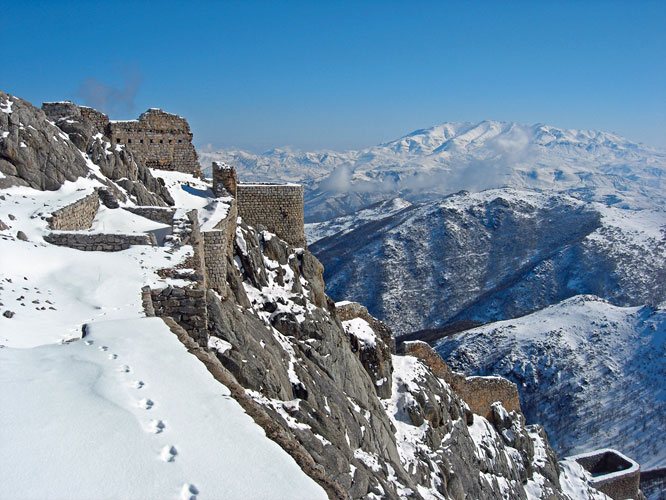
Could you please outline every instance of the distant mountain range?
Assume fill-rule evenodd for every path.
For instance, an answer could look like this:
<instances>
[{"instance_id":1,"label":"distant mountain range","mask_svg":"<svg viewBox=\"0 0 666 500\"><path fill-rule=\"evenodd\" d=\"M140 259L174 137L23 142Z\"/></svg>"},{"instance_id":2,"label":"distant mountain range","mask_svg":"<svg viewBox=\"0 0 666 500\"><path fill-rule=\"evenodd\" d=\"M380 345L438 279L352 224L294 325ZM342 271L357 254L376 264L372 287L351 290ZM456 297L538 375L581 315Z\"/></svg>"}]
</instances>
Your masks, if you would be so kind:
<instances>
[{"instance_id":1,"label":"distant mountain range","mask_svg":"<svg viewBox=\"0 0 666 500\"><path fill-rule=\"evenodd\" d=\"M330 151L306 152L278 149L261 154L254 154L242 151L222 151L200 154L205 168L213 161L222 161L235 165L242 180L286 180L304 183L306 190L306 219L313 223L353 212L370 204L399 195L411 202L429 201L459 190L476 191L507 186L515 188L564 192L586 201L592 200L623 207L642 208L666 205L666 151L630 141L615 134L605 132L562 129L542 124L528 125L509 122L484 121L477 123L447 123L427 129L418 130L396 140L358 151L334 152Z\"/></svg>"}]
</instances>

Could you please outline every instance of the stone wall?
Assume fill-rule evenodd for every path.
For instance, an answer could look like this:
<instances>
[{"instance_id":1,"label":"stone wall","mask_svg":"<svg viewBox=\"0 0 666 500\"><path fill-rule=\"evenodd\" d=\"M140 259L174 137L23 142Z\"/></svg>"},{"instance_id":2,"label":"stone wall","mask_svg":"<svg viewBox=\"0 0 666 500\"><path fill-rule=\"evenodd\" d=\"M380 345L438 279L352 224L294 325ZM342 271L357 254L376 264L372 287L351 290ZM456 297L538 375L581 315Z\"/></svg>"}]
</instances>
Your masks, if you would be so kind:
<instances>
[{"instance_id":1,"label":"stone wall","mask_svg":"<svg viewBox=\"0 0 666 500\"><path fill-rule=\"evenodd\" d=\"M499 377L467 377L451 370L439 354L426 343L421 341L408 341L401 344L405 355L412 355L422 360L433 372L437 377L446 381L452 388L469 406L472 412L482 416L492 421L492 403L499 401L508 412L515 411L522 415L517 387L512 381Z\"/></svg>"},{"instance_id":2,"label":"stone wall","mask_svg":"<svg viewBox=\"0 0 666 500\"><path fill-rule=\"evenodd\" d=\"M237 200L239 216L248 224L257 228L264 227L294 247L306 247L306 241L304 231L303 190L302 185L254 184L248 184L238 183L237 188Z\"/></svg>"},{"instance_id":3,"label":"stone wall","mask_svg":"<svg viewBox=\"0 0 666 500\"><path fill-rule=\"evenodd\" d=\"M90 228L99 208L99 197L96 191L91 194L53 212L51 216L47 219L50 229L57 230L82 230Z\"/></svg>"},{"instance_id":4,"label":"stone wall","mask_svg":"<svg viewBox=\"0 0 666 500\"><path fill-rule=\"evenodd\" d=\"M192 142L193 137L188 122L182 117L153 108L141 114L138 120L126 121L113 121L108 124L108 134L113 145L123 144L144 164L148 167L165 170L189 173L195 175L201 175L198 157Z\"/></svg>"},{"instance_id":5,"label":"stone wall","mask_svg":"<svg viewBox=\"0 0 666 500\"><path fill-rule=\"evenodd\" d=\"M208 314L205 296L206 290L198 284L190 287L178 287L168 286L162 289L151 290L152 307L155 315L159 317L170 317L186 330L189 336L193 338L200 346L206 347L208 342Z\"/></svg>"},{"instance_id":6,"label":"stone wall","mask_svg":"<svg viewBox=\"0 0 666 500\"><path fill-rule=\"evenodd\" d=\"M238 181L235 168L224 163L217 162L213 162L212 165L213 191L217 197L229 195L236 197Z\"/></svg>"},{"instance_id":7,"label":"stone wall","mask_svg":"<svg viewBox=\"0 0 666 500\"><path fill-rule=\"evenodd\" d=\"M226 280L227 274L227 256L233 257L233 240L236 228L237 210L237 205L234 199L231 205L226 217L217 223L214 230L203 232L203 248L205 268L206 286L216 291L225 299L228 289Z\"/></svg>"},{"instance_id":8,"label":"stone wall","mask_svg":"<svg viewBox=\"0 0 666 500\"><path fill-rule=\"evenodd\" d=\"M107 136L107 132L110 121L107 115L93 108L86 106L81 106L79 107L82 117L90 121L97 130Z\"/></svg>"},{"instance_id":9,"label":"stone wall","mask_svg":"<svg viewBox=\"0 0 666 500\"><path fill-rule=\"evenodd\" d=\"M125 210L157 222L172 225L176 209L172 208L156 207L150 207L143 206L139 207L124 207Z\"/></svg>"},{"instance_id":10,"label":"stone wall","mask_svg":"<svg viewBox=\"0 0 666 500\"><path fill-rule=\"evenodd\" d=\"M147 245L156 246L157 242L153 233L139 234L101 234L79 233L51 233L44 236L44 240L52 244L60 246L64 246L83 251L106 251L108 252L124 250L133 245Z\"/></svg>"},{"instance_id":11,"label":"stone wall","mask_svg":"<svg viewBox=\"0 0 666 500\"><path fill-rule=\"evenodd\" d=\"M591 485L614 500L634 499L638 497L640 478L640 467L637 463L614 449L602 449L570 457L577 462L592 475Z\"/></svg>"}]
</instances>

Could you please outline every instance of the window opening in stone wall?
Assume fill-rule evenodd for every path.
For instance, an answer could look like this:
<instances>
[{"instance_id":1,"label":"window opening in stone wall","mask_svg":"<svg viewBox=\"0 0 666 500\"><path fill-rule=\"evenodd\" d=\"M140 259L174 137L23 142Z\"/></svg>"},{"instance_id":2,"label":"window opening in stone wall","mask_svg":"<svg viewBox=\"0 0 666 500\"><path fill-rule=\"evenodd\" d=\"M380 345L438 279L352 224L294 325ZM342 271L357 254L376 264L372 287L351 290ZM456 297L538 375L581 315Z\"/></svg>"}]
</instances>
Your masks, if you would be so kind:
<instances>
[{"instance_id":1,"label":"window opening in stone wall","mask_svg":"<svg viewBox=\"0 0 666 500\"><path fill-rule=\"evenodd\" d=\"M178 143L182 143L182 139L178 139Z\"/></svg>"},{"instance_id":2,"label":"window opening in stone wall","mask_svg":"<svg viewBox=\"0 0 666 500\"><path fill-rule=\"evenodd\" d=\"M115 139L117 140L117 144L120 144L121 143L121 139L119 138Z\"/></svg>"},{"instance_id":3,"label":"window opening in stone wall","mask_svg":"<svg viewBox=\"0 0 666 500\"><path fill-rule=\"evenodd\" d=\"M153 139L150 139L150 143L152 144L154 142Z\"/></svg>"},{"instance_id":4,"label":"window opening in stone wall","mask_svg":"<svg viewBox=\"0 0 666 500\"><path fill-rule=\"evenodd\" d=\"M143 144L144 142L144 140L142 139L140 139L140 143Z\"/></svg>"},{"instance_id":5,"label":"window opening in stone wall","mask_svg":"<svg viewBox=\"0 0 666 500\"><path fill-rule=\"evenodd\" d=\"M132 142L132 140L130 139L128 139L128 144L131 144Z\"/></svg>"},{"instance_id":6,"label":"window opening in stone wall","mask_svg":"<svg viewBox=\"0 0 666 500\"><path fill-rule=\"evenodd\" d=\"M160 141L160 144L163 144L163 139L160 139L159 143Z\"/></svg>"},{"instance_id":7,"label":"window opening in stone wall","mask_svg":"<svg viewBox=\"0 0 666 500\"><path fill-rule=\"evenodd\" d=\"M172 144L173 140L172 142L172 139L169 139L168 143L169 141L169 144Z\"/></svg>"}]
</instances>

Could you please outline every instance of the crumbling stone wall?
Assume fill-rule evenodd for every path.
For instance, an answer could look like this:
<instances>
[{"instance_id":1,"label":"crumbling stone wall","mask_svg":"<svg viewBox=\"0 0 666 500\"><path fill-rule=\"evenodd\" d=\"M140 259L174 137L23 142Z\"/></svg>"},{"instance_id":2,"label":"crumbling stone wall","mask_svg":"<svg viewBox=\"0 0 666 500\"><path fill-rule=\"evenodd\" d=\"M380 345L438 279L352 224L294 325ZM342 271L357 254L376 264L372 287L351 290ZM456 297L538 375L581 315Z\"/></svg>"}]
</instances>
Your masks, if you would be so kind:
<instances>
[{"instance_id":1,"label":"crumbling stone wall","mask_svg":"<svg viewBox=\"0 0 666 500\"><path fill-rule=\"evenodd\" d=\"M143 206L141 207L124 207L124 209L128 211L154 221L166 224L172 224L176 209L172 208L156 207L147 207Z\"/></svg>"},{"instance_id":2,"label":"crumbling stone wall","mask_svg":"<svg viewBox=\"0 0 666 500\"><path fill-rule=\"evenodd\" d=\"M422 360L433 372L437 377L446 381L451 387L469 406L472 412L482 416L492 421L493 416L492 403L499 401L508 412L515 411L522 415L517 387L514 383L501 377L467 377L452 370L435 350L426 343L421 341L407 341L402 344L405 355L412 355Z\"/></svg>"},{"instance_id":3,"label":"crumbling stone wall","mask_svg":"<svg viewBox=\"0 0 666 500\"><path fill-rule=\"evenodd\" d=\"M153 108L141 114L138 120L126 121L111 121L108 126L108 134L113 145L120 144L124 145L145 165L152 168L189 173L195 175L201 175L198 157L192 142L193 135L190 130L188 122L182 117Z\"/></svg>"},{"instance_id":4,"label":"crumbling stone wall","mask_svg":"<svg viewBox=\"0 0 666 500\"><path fill-rule=\"evenodd\" d=\"M217 197L230 195L236 198L238 214L247 224L256 228L264 228L273 233L294 247L306 247L306 241L304 231L303 186L294 184L250 183L239 183L234 167L223 163L213 162L212 174L213 178L213 191Z\"/></svg>"},{"instance_id":5,"label":"crumbling stone wall","mask_svg":"<svg viewBox=\"0 0 666 500\"><path fill-rule=\"evenodd\" d=\"M236 172L234 167L220 162L213 162L212 165L213 189L215 196L220 197L220 196L229 195L236 197L238 181Z\"/></svg>"},{"instance_id":6,"label":"crumbling stone wall","mask_svg":"<svg viewBox=\"0 0 666 500\"><path fill-rule=\"evenodd\" d=\"M105 114L93 108L85 106L79 106L80 112L83 118L91 122L96 129L101 133L107 135L108 128L110 121L108 115Z\"/></svg>"},{"instance_id":7,"label":"crumbling stone wall","mask_svg":"<svg viewBox=\"0 0 666 500\"><path fill-rule=\"evenodd\" d=\"M57 230L82 230L90 228L99 208L99 197L97 191L91 194L53 212L51 216L47 219L50 229Z\"/></svg>"},{"instance_id":8,"label":"crumbling stone wall","mask_svg":"<svg viewBox=\"0 0 666 500\"><path fill-rule=\"evenodd\" d=\"M239 216L248 224L257 228L264 227L294 247L306 247L306 242L304 231L303 190L302 185L289 184L285 185L271 184L248 184L238 183L237 188L237 199Z\"/></svg>"},{"instance_id":9,"label":"crumbling stone wall","mask_svg":"<svg viewBox=\"0 0 666 500\"><path fill-rule=\"evenodd\" d=\"M236 228L237 212L237 205L235 200L231 203L227 216L216 224L214 230L203 232L203 248L205 268L206 286L215 290L225 298L228 289L226 280L227 274L227 256L233 258L233 240Z\"/></svg>"},{"instance_id":10,"label":"crumbling stone wall","mask_svg":"<svg viewBox=\"0 0 666 500\"><path fill-rule=\"evenodd\" d=\"M44 240L52 244L60 246L64 246L83 251L105 251L109 252L125 250L134 245L144 245L157 246L157 241L153 233L139 234L100 234L78 233L51 233L44 236Z\"/></svg>"},{"instance_id":11,"label":"crumbling stone wall","mask_svg":"<svg viewBox=\"0 0 666 500\"><path fill-rule=\"evenodd\" d=\"M205 297L206 291L200 284L188 287L178 287L168 286L162 289L151 290L152 307L155 315L159 317L172 317L202 348L208 345L208 315Z\"/></svg>"}]
</instances>

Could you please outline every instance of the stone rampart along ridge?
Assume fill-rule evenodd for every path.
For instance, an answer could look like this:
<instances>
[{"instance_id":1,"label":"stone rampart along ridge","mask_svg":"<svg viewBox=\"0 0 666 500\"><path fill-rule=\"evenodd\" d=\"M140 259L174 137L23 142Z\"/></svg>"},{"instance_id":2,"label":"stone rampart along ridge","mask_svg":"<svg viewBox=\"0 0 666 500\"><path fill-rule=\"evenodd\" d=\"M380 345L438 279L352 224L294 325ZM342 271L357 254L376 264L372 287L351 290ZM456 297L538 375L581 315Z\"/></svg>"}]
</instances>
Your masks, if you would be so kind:
<instances>
[{"instance_id":1,"label":"stone rampart along ridge","mask_svg":"<svg viewBox=\"0 0 666 500\"><path fill-rule=\"evenodd\" d=\"M508 412L515 411L522 415L517 387L512 381L499 377L467 377L451 370L439 354L426 343L421 341L407 341L402 344L405 355L412 355L422 360L433 372L437 377L445 380L452 388L469 406L472 412L493 421L492 404L499 401Z\"/></svg>"},{"instance_id":2,"label":"stone rampart along ridge","mask_svg":"<svg viewBox=\"0 0 666 500\"><path fill-rule=\"evenodd\" d=\"M576 461L592 475L591 485L614 500L621 500L638 497L640 478L640 468L639 464L614 449L601 449L595 451L574 456L568 458Z\"/></svg>"},{"instance_id":3,"label":"stone rampart along ridge","mask_svg":"<svg viewBox=\"0 0 666 500\"><path fill-rule=\"evenodd\" d=\"M206 283L207 287L213 289L219 293L222 297L226 298L228 289L227 284L227 257L233 260L233 239L236 231L237 209L237 205L234 199L230 206L226 217L218 222L214 227L214 231L209 231L203 232L203 239Z\"/></svg>"},{"instance_id":4,"label":"stone rampart along ridge","mask_svg":"<svg viewBox=\"0 0 666 500\"><path fill-rule=\"evenodd\" d=\"M201 346L206 346L208 341L208 312L205 298L206 290L198 284L190 287L178 287L168 286L162 289L151 290L152 307L155 315L159 317L171 317ZM150 309L144 304L147 314Z\"/></svg>"},{"instance_id":5,"label":"stone rampart along ridge","mask_svg":"<svg viewBox=\"0 0 666 500\"><path fill-rule=\"evenodd\" d=\"M157 246L157 241L153 233L139 234L100 234L78 233L51 233L44 236L44 240L52 244L60 246L64 246L79 250L88 251L119 251L127 249L133 245L144 245Z\"/></svg>"},{"instance_id":6,"label":"stone rampart along ridge","mask_svg":"<svg viewBox=\"0 0 666 500\"><path fill-rule=\"evenodd\" d=\"M109 122L107 131L113 145L120 144L125 145L146 167L189 173L197 176L201 174L197 153L191 141L193 136L188 123L184 118L158 109L150 109L139 116L139 120L127 121L113 121Z\"/></svg>"},{"instance_id":7,"label":"stone rampart along ridge","mask_svg":"<svg viewBox=\"0 0 666 500\"><path fill-rule=\"evenodd\" d=\"M258 228L264 227L291 245L297 247L306 247L306 241L304 232L303 187L299 185L253 184L238 183L237 188L238 215L249 225Z\"/></svg>"},{"instance_id":8,"label":"stone rampart along ridge","mask_svg":"<svg viewBox=\"0 0 666 500\"><path fill-rule=\"evenodd\" d=\"M216 196L230 195L236 197L238 214L247 224L259 229L267 229L294 247L306 247L306 242L304 231L303 186L294 184L248 183L239 183L234 168L223 163L213 162L213 190Z\"/></svg>"},{"instance_id":9,"label":"stone rampart along ridge","mask_svg":"<svg viewBox=\"0 0 666 500\"><path fill-rule=\"evenodd\" d=\"M69 205L54 211L48 219L49 228L53 230L82 230L90 228L99 208L99 198L97 190L89 195Z\"/></svg>"}]
</instances>

